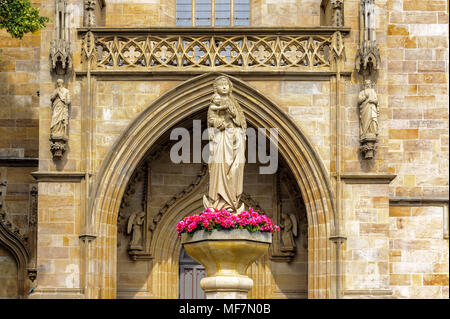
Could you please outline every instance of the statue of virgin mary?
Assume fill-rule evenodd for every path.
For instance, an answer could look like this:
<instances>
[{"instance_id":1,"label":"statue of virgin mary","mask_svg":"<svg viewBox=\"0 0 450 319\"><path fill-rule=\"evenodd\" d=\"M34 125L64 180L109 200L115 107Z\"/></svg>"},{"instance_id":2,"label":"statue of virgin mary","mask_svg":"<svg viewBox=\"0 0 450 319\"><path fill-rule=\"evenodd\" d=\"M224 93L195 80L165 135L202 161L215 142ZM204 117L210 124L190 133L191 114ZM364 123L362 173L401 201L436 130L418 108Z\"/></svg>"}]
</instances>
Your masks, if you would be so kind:
<instances>
[{"instance_id":1,"label":"statue of virgin mary","mask_svg":"<svg viewBox=\"0 0 450 319\"><path fill-rule=\"evenodd\" d=\"M220 210L224 209L234 213L238 213L244 210L244 205L240 200L243 190L243 174L245 162L245 158L246 130L247 126L245 117L241 108L232 95L233 86L230 80L225 76L220 76L214 80L214 93L208 111L207 117L209 133L209 140L210 154L208 166L209 170L209 186L208 195L204 196L203 200L205 208L216 209Z\"/></svg>"}]
</instances>

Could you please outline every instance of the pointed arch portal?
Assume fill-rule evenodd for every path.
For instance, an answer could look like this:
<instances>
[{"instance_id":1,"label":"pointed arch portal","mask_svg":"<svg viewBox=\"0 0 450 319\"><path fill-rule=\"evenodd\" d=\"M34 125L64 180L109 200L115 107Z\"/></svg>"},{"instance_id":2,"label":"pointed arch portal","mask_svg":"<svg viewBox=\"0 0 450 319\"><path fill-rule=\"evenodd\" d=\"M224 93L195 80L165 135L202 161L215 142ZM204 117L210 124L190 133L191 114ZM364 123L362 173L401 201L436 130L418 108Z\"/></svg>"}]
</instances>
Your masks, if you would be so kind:
<instances>
[{"instance_id":1,"label":"pointed arch portal","mask_svg":"<svg viewBox=\"0 0 450 319\"><path fill-rule=\"evenodd\" d=\"M145 109L127 127L111 149L102 164L91 192L89 207L89 224L85 227L97 237L93 244L89 268L95 273L89 281L87 296L103 298L115 298L116 292L117 217L121 200L130 177L148 150L168 128L179 121L208 107L208 103L213 91L213 81L220 73L215 72L201 75L185 82L164 94ZM332 189L327 172L318 154L307 137L296 123L272 101L240 79L229 76L234 86L233 94L242 107L248 122L255 127L278 128L278 152L285 160L294 175L302 194L306 206L308 225L308 298L336 298L336 252L330 239L335 233L336 217Z\"/></svg>"}]
</instances>

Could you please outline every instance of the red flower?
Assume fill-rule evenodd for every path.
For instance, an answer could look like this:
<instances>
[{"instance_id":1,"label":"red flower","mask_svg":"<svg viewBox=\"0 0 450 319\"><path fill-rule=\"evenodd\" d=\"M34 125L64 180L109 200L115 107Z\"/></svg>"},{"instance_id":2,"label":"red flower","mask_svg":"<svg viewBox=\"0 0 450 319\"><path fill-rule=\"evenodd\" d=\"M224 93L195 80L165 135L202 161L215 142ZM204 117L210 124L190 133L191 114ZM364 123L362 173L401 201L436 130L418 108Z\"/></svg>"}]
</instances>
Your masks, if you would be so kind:
<instances>
[{"instance_id":1,"label":"red flower","mask_svg":"<svg viewBox=\"0 0 450 319\"><path fill-rule=\"evenodd\" d=\"M257 231L267 232L280 231L279 227L273 224L271 220L265 215L260 215L250 207L249 211L244 211L237 215L231 213L224 209L220 211L216 209L212 213L210 209L206 209L199 215L194 215L186 217L175 226L180 239L181 234L186 232L191 234L198 230L205 229L209 231L213 229L247 229L252 232Z\"/></svg>"}]
</instances>

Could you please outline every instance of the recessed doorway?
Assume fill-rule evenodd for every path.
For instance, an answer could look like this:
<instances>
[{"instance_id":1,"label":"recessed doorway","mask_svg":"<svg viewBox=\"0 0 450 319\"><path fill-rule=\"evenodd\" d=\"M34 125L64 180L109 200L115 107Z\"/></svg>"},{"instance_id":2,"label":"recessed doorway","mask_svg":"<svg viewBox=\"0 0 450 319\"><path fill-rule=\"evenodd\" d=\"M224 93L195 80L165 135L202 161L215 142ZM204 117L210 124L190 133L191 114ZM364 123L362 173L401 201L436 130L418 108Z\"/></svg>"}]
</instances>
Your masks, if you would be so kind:
<instances>
[{"instance_id":1,"label":"recessed doorway","mask_svg":"<svg viewBox=\"0 0 450 319\"><path fill-rule=\"evenodd\" d=\"M204 267L189 256L183 248L181 248L179 263L179 299L206 299L205 293L200 286L200 280L206 276L206 272Z\"/></svg>"}]
</instances>

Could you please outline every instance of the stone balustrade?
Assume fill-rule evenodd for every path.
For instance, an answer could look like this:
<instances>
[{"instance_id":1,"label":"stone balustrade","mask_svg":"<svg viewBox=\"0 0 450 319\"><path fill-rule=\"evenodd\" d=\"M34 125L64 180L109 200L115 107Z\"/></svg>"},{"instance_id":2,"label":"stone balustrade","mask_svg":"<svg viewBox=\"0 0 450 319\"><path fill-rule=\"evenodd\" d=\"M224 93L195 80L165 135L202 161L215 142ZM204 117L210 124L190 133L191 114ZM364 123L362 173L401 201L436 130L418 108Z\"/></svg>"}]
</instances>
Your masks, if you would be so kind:
<instances>
[{"instance_id":1,"label":"stone balustrade","mask_svg":"<svg viewBox=\"0 0 450 319\"><path fill-rule=\"evenodd\" d=\"M93 32L95 40L94 58L91 66L91 70L138 71L172 71L176 70L225 71L229 70L268 71L290 70L295 71L331 71L333 43L333 34L338 31L344 34L349 32L349 28L323 27L316 28L161 28L138 29L124 28L98 28L90 29L82 28L78 29L80 36L85 37L88 32Z\"/></svg>"}]
</instances>

